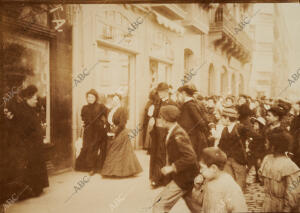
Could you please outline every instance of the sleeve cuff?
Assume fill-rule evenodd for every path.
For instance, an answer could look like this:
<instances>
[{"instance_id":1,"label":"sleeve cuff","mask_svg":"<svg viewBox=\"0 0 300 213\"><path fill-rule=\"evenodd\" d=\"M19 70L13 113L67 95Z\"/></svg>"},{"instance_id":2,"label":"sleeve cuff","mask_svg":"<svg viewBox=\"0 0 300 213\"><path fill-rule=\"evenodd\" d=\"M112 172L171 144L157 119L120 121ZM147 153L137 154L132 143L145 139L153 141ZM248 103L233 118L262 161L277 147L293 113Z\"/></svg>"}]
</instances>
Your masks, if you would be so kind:
<instances>
[{"instance_id":1,"label":"sleeve cuff","mask_svg":"<svg viewBox=\"0 0 300 213\"><path fill-rule=\"evenodd\" d=\"M177 173L177 171L176 167L174 163L172 163L172 167L174 172Z\"/></svg>"}]
</instances>

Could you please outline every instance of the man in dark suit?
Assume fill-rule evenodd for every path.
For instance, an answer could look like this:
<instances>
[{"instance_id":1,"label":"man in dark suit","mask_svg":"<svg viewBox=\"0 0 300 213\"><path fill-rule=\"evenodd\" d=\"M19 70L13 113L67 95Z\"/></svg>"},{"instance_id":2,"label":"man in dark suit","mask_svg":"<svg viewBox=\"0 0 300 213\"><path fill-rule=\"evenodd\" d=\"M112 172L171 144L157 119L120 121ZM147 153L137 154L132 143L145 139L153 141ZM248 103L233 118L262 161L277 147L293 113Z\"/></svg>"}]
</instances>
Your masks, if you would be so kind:
<instances>
[{"instance_id":1,"label":"man in dark suit","mask_svg":"<svg viewBox=\"0 0 300 213\"><path fill-rule=\"evenodd\" d=\"M184 85L178 89L178 96L177 94L178 101L181 105L181 114L178 119L178 122L182 127L188 134L190 138L195 152L199 161L200 155L203 149L207 147L207 143L206 132L208 136L208 128L206 120L204 118L205 111L200 109L193 97L196 90L192 88L188 85Z\"/></svg>"},{"instance_id":2,"label":"man in dark suit","mask_svg":"<svg viewBox=\"0 0 300 213\"><path fill-rule=\"evenodd\" d=\"M158 121L161 125L168 129L168 133L165 141L166 149L166 160L167 164L161 170L162 174L169 177L170 182L158 196L153 206L153 213L169 212L179 199L182 197L185 201L191 212L200 212L201 206L192 198L191 194L195 178L199 173L199 165L189 137L182 127L179 126L176 121L180 113L179 109L175 106L170 105L168 106L163 106L160 110L161 119Z\"/></svg>"}]
</instances>

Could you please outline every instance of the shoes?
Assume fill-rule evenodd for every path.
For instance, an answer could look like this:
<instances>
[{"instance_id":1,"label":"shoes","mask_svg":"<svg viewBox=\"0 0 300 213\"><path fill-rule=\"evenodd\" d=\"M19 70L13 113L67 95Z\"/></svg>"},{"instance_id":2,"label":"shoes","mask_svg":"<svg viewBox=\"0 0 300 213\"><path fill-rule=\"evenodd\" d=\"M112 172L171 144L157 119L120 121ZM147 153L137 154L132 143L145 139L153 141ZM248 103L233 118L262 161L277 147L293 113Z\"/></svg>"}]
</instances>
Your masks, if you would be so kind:
<instances>
[{"instance_id":1,"label":"shoes","mask_svg":"<svg viewBox=\"0 0 300 213\"><path fill-rule=\"evenodd\" d=\"M96 173L93 169L93 171L91 171L90 170L89 175L92 176Z\"/></svg>"}]
</instances>

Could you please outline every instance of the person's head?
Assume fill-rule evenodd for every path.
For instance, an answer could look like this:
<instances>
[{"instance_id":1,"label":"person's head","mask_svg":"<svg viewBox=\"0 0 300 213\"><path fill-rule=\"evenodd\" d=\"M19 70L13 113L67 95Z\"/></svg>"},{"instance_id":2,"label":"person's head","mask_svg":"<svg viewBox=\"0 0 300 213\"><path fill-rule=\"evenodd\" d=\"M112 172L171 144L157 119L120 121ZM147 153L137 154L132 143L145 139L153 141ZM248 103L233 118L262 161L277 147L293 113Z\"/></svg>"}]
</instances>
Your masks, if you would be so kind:
<instances>
[{"instance_id":1,"label":"person's head","mask_svg":"<svg viewBox=\"0 0 300 213\"><path fill-rule=\"evenodd\" d=\"M232 123L236 122L238 118L238 114L236 110L234 109L236 108L230 107L224 107L222 113L222 118L223 124L224 126L228 126Z\"/></svg>"},{"instance_id":2,"label":"person's head","mask_svg":"<svg viewBox=\"0 0 300 213\"><path fill-rule=\"evenodd\" d=\"M293 103L293 107L295 115L298 115L300 112L300 101L296 102L294 105Z\"/></svg>"},{"instance_id":3,"label":"person's head","mask_svg":"<svg viewBox=\"0 0 300 213\"><path fill-rule=\"evenodd\" d=\"M215 99L213 97L209 97L207 101L207 105L210 109L211 108L215 107L216 103Z\"/></svg>"},{"instance_id":4,"label":"person's head","mask_svg":"<svg viewBox=\"0 0 300 213\"><path fill-rule=\"evenodd\" d=\"M180 104L184 103L187 97L193 97L193 96L197 90L192 87L189 85L185 85L178 88L177 93L177 99Z\"/></svg>"},{"instance_id":5,"label":"person's head","mask_svg":"<svg viewBox=\"0 0 300 213\"><path fill-rule=\"evenodd\" d=\"M206 180L211 180L217 177L221 171L223 171L225 165L227 160L227 157L225 153L220 149L216 147L210 147L203 149L200 161L200 172Z\"/></svg>"},{"instance_id":6,"label":"person's head","mask_svg":"<svg viewBox=\"0 0 300 213\"><path fill-rule=\"evenodd\" d=\"M30 107L36 107L38 102L37 94L38 90L36 86L32 85L29 85L29 86L20 92L21 96Z\"/></svg>"},{"instance_id":7,"label":"person's head","mask_svg":"<svg viewBox=\"0 0 300 213\"><path fill-rule=\"evenodd\" d=\"M262 117L257 117L259 118L252 117L250 120L253 126L253 128L255 131L259 131L263 129L266 124L266 122L264 118Z\"/></svg>"},{"instance_id":8,"label":"person's head","mask_svg":"<svg viewBox=\"0 0 300 213\"><path fill-rule=\"evenodd\" d=\"M227 96L225 100L225 105L228 106L232 106L234 104L234 100L233 97L229 96Z\"/></svg>"},{"instance_id":9,"label":"person's head","mask_svg":"<svg viewBox=\"0 0 300 213\"><path fill-rule=\"evenodd\" d=\"M273 106L267 111L267 115L266 118L269 124L273 124L274 123L279 122L284 114L284 109L278 106Z\"/></svg>"},{"instance_id":10,"label":"person's head","mask_svg":"<svg viewBox=\"0 0 300 213\"><path fill-rule=\"evenodd\" d=\"M88 104L93 104L97 102L98 98L98 93L93 89L89 90L86 94L86 97Z\"/></svg>"},{"instance_id":11,"label":"person's head","mask_svg":"<svg viewBox=\"0 0 300 213\"><path fill-rule=\"evenodd\" d=\"M160 114L159 125L163 127L168 129L173 126L176 122L180 114L180 111L176 106L172 105L167 105L160 108Z\"/></svg>"},{"instance_id":12,"label":"person's head","mask_svg":"<svg viewBox=\"0 0 300 213\"><path fill-rule=\"evenodd\" d=\"M236 106L239 116L240 121L242 119L248 118L249 116L253 115L253 111L252 111L247 103L245 103L241 105L237 105L237 108Z\"/></svg>"},{"instance_id":13,"label":"person's head","mask_svg":"<svg viewBox=\"0 0 300 213\"><path fill-rule=\"evenodd\" d=\"M168 98L169 96L169 85L166 83L162 82L160 83L159 83L156 89L157 91L157 93L160 98L161 99Z\"/></svg>"},{"instance_id":14,"label":"person's head","mask_svg":"<svg viewBox=\"0 0 300 213\"><path fill-rule=\"evenodd\" d=\"M246 103L247 103L247 97L244 95L240 95L239 99L238 100L238 105L242 105Z\"/></svg>"},{"instance_id":15,"label":"person's head","mask_svg":"<svg viewBox=\"0 0 300 213\"><path fill-rule=\"evenodd\" d=\"M288 133L286 133L283 131L279 131L274 133L272 133L268 138L269 143L270 141L270 146L272 153L277 154L283 154L288 151L288 145L289 145L291 140L293 140Z\"/></svg>"}]
</instances>

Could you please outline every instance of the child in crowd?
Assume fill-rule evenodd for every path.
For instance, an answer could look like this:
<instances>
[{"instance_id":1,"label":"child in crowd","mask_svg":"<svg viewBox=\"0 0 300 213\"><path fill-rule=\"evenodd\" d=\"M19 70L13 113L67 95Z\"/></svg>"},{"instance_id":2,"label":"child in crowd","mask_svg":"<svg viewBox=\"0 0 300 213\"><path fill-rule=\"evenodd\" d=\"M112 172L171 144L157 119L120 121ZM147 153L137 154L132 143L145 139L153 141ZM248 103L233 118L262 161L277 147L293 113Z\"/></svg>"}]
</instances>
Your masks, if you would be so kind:
<instances>
[{"instance_id":1,"label":"child in crowd","mask_svg":"<svg viewBox=\"0 0 300 213\"><path fill-rule=\"evenodd\" d=\"M227 158L226 154L217 147L210 147L203 149L200 162L200 175L195 178L195 187L193 191L194 198L198 200L202 205L202 210L204 213L227 212L247 212L247 207L245 199L242 191L240 187L234 180L231 175L223 171ZM196 194L199 197L195 197Z\"/></svg>"},{"instance_id":2,"label":"child in crowd","mask_svg":"<svg viewBox=\"0 0 300 213\"><path fill-rule=\"evenodd\" d=\"M259 170L259 174L264 184L265 200L264 199L263 212L299 212L300 190L299 182L300 176L300 170L298 166L287 156L288 146L288 141L289 139L287 135L284 131L272 133L269 137L270 146L272 154L270 154L265 157Z\"/></svg>"}]
</instances>

